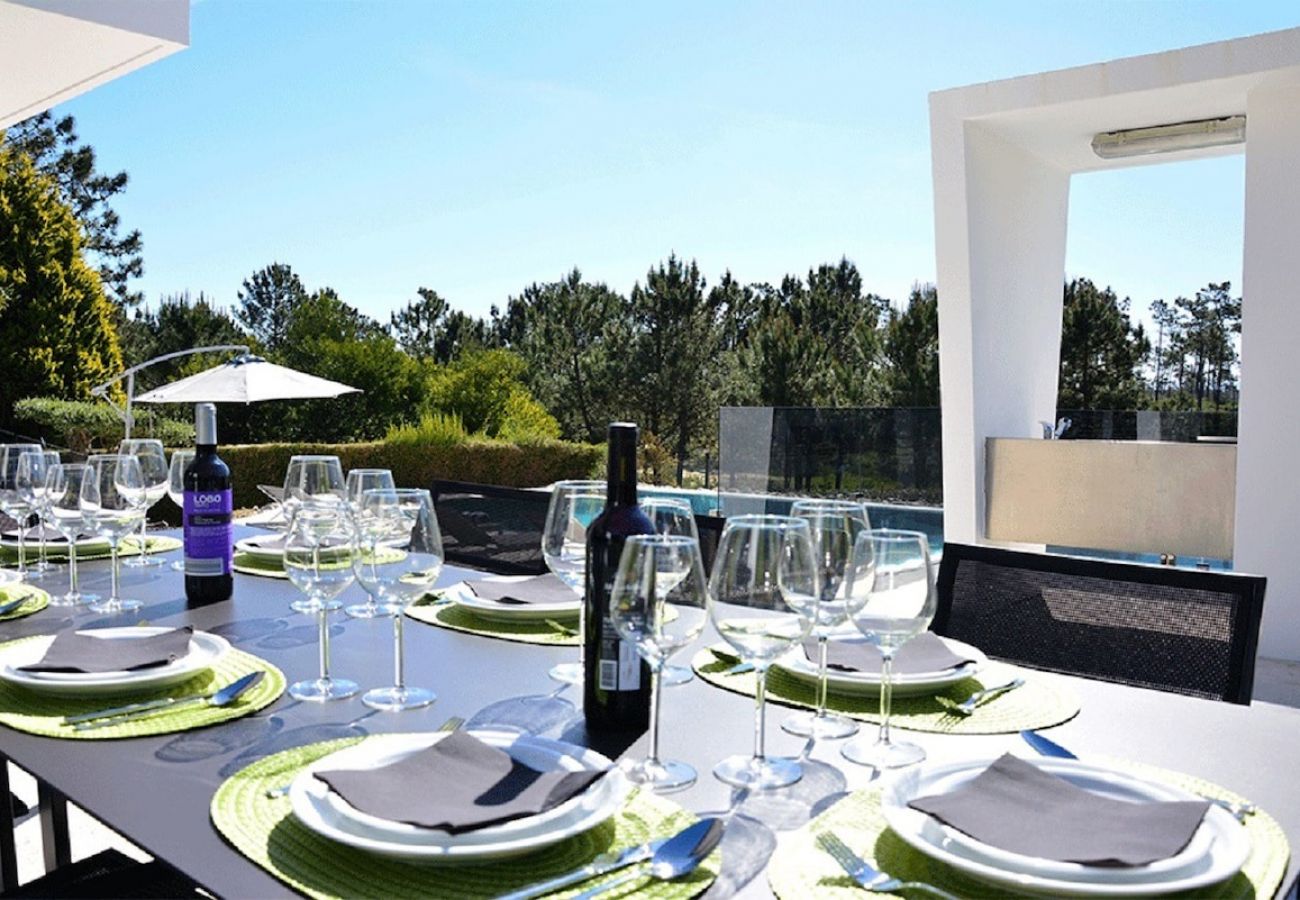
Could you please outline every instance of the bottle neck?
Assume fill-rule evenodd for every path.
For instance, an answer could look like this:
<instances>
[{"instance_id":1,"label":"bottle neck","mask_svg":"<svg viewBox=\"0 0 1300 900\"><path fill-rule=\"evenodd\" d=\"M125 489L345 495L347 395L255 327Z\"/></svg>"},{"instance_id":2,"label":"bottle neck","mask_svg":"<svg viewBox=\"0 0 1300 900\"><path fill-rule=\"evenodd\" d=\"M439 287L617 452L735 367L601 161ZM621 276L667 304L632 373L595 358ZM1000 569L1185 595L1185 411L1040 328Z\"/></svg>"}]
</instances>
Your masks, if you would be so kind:
<instances>
[{"instance_id":1,"label":"bottle neck","mask_svg":"<svg viewBox=\"0 0 1300 900\"><path fill-rule=\"evenodd\" d=\"M195 449L196 456L215 456L217 452L217 443L206 443L204 444L196 444Z\"/></svg>"},{"instance_id":2,"label":"bottle neck","mask_svg":"<svg viewBox=\"0 0 1300 900\"><path fill-rule=\"evenodd\" d=\"M609 455L607 470L607 506L635 506L637 501L636 455L634 447L630 452L612 448Z\"/></svg>"}]
</instances>

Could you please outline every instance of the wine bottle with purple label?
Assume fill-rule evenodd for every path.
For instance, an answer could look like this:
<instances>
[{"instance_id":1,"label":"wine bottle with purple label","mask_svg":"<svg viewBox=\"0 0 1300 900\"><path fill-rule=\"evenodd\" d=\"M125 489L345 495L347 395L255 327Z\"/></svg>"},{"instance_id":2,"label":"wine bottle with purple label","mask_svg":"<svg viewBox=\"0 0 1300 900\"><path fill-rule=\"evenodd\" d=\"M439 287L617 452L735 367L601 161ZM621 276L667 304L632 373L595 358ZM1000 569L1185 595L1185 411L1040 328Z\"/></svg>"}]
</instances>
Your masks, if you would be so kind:
<instances>
[{"instance_id":1,"label":"wine bottle with purple label","mask_svg":"<svg viewBox=\"0 0 1300 900\"><path fill-rule=\"evenodd\" d=\"M196 442L195 457L184 472L183 516L186 597L190 606L201 606L230 599L233 588L232 488L229 468L217 455L216 412L213 403L196 404Z\"/></svg>"}]
</instances>

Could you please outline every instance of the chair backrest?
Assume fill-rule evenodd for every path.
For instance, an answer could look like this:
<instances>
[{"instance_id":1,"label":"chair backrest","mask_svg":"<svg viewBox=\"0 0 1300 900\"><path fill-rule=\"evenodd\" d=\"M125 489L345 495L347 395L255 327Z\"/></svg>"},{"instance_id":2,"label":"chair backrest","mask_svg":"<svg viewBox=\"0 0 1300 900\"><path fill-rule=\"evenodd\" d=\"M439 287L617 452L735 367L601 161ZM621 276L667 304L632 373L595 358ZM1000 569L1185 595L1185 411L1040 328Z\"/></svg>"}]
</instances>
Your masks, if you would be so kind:
<instances>
[{"instance_id":1,"label":"chair backrest","mask_svg":"<svg viewBox=\"0 0 1300 900\"><path fill-rule=\"evenodd\" d=\"M725 517L712 515L702 515L696 514L695 518L700 544L702 561L706 575L710 574L718 547L720 537L726 521Z\"/></svg>"},{"instance_id":2,"label":"chair backrest","mask_svg":"<svg viewBox=\"0 0 1300 900\"><path fill-rule=\"evenodd\" d=\"M549 571L542 556L541 545L550 498L550 492L450 481L434 481L431 490L448 562L503 574L539 575Z\"/></svg>"},{"instance_id":3,"label":"chair backrest","mask_svg":"<svg viewBox=\"0 0 1300 900\"><path fill-rule=\"evenodd\" d=\"M938 581L938 609L931 628L937 633L973 644L992 657L1047 670L1238 703L1251 702L1256 650L1266 579L1260 576L1182 569L945 543Z\"/></svg>"}]
</instances>

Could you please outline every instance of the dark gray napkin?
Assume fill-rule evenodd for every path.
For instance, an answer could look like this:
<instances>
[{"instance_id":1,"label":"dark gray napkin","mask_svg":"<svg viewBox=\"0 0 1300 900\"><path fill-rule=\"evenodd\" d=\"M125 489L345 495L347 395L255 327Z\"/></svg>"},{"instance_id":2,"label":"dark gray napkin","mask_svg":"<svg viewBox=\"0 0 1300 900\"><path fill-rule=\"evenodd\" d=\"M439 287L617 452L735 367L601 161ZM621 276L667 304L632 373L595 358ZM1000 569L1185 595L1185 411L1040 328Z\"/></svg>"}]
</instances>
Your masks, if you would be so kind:
<instances>
[{"instance_id":1,"label":"dark gray napkin","mask_svg":"<svg viewBox=\"0 0 1300 900\"><path fill-rule=\"evenodd\" d=\"M512 759L510 755L464 732L455 732L430 747L382 768L367 770L335 770L316 772L316 776L357 810L377 817L457 834L544 812L577 795L604 774L604 770L541 773Z\"/></svg>"},{"instance_id":2,"label":"dark gray napkin","mask_svg":"<svg viewBox=\"0 0 1300 900\"><path fill-rule=\"evenodd\" d=\"M1202 801L1134 803L1098 796L1010 754L1006 754L958 791L913 799L909 805L988 845L1030 857L1111 867L1132 867L1171 857L1185 848L1199 825L1209 804Z\"/></svg>"},{"instance_id":3,"label":"dark gray napkin","mask_svg":"<svg viewBox=\"0 0 1300 900\"><path fill-rule=\"evenodd\" d=\"M894 657L893 670L894 674L916 674L940 671L956 667L974 660L953 652L941 638L930 632L925 632L912 638L897 651ZM828 667L840 670L879 673L883 661L878 648L865 640L831 640L828 644ZM815 665L818 661L818 641L811 637L802 644L806 657Z\"/></svg>"},{"instance_id":4,"label":"dark gray napkin","mask_svg":"<svg viewBox=\"0 0 1300 900\"><path fill-rule=\"evenodd\" d=\"M90 633L66 632L58 634L39 662L20 667L20 671L33 672L98 673L141 670L166 665L187 655L193 628L186 626L150 636L112 639L92 637Z\"/></svg>"},{"instance_id":5,"label":"dark gray napkin","mask_svg":"<svg viewBox=\"0 0 1300 900\"><path fill-rule=\"evenodd\" d=\"M508 582L477 580L464 583L479 599L509 604L556 603L571 603L577 599L576 593L553 574L546 574L524 580Z\"/></svg>"}]
</instances>

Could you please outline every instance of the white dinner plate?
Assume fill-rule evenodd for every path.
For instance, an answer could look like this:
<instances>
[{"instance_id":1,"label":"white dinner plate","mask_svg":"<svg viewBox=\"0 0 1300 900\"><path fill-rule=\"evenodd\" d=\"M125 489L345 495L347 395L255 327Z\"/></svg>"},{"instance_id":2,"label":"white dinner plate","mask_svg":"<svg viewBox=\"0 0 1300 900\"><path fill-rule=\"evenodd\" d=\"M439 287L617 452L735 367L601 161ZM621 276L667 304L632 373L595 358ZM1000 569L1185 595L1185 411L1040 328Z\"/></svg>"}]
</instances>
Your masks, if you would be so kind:
<instances>
[{"instance_id":1,"label":"white dinner plate","mask_svg":"<svg viewBox=\"0 0 1300 900\"><path fill-rule=\"evenodd\" d=\"M282 533L262 535L240 539L234 545L235 551L246 553L252 556L279 561L283 559L285 542L288 536Z\"/></svg>"},{"instance_id":2,"label":"white dinner plate","mask_svg":"<svg viewBox=\"0 0 1300 900\"><path fill-rule=\"evenodd\" d=\"M582 599L575 594L572 601L544 603L511 604L480 598L462 581L439 591L453 603L485 619L508 622L533 621L561 618L571 618L580 614ZM498 582L515 582L524 581L536 576L489 576L480 580Z\"/></svg>"},{"instance_id":3,"label":"white dinner plate","mask_svg":"<svg viewBox=\"0 0 1300 900\"><path fill-rule=\"evenodd\" d=\"M79 552L87 551L92 552L107 551L110 547L109 541L105 538L92 536L84 536L77 539L76 547ZM67 553L67 541L63 537L47 537L47 551L56 553L61 556ZM18 541L14 532L6 532L0 539L0 547L16 550L19 546ZM24 542L29 559L33 559L39 545L39 538L35 536L28 536Z\"/></svg>"},{"instance_id":4,"label":"white dinner plate","mask_svg":"<svg viewBox=\"0 0 1300 900\"><path fill-rule=\"evenodd\" d=\"M1153 896L1215 884L1235 875L1250 853L1250 840L1244 828L1227 812L1212 804L1187 848L1172 858L1137 867L1090 866L1023 856L984 844L907 805L915 797L947 792L970 781L995 761L987 758L924 768L901 777L884 791L881 809L892 831L915 849L984 882L1033 893L1077 897ZM1095 793L1132 802L1152 802L1162 800L1199 800L1196 796L1168 786L1152 783L1098 763L1065 759L1034 759L1035 766Z\"/></svg>"},{"instance_id":5,"label":"white dinner plate","mask_svg":"<svg viewBox=\"0 0 1300 900\"><path fill-rule=\"evenodd\" d=\"M21 577L19 573L11 569L0 569L0 587L21 581Z\"/></svg>"},{"instance_id":6,"label":"white dinner plate","mask_svg":"<svg viewBox=\"0 0 1300 900\"><path fill-rule=\"evenodd\" d=\"M895 674L892 680L894 696L908 696L934 693L975 675L987 665L987 657L977 648L950 638L941 638L952 651L974 661L964 665L923 673ZM879 693L880 675L879 671L855 672L828 667L827 680L830 692L848 695L875 695ZM800 646L796 645L792 651L774 664L797 679L815 685L818 680L818 666L806 658Z\"/></svg>"},{"instance_id":7,"label":"white dinner plate","mask_svg":"<svg viewBox=\"0 0 1300 900\"><path fill-rule=\"evenodd\" d=\"M386 765L424 749L447 736L443 733L405 734L377 736L318 760L296 777L288 793L295 816L310 830L341 843L389 857L425 862L480 860L512 856L544 848L594 827L614 815L625 801L631 787L624 776L607 758L593 751L556 741L509 732L475 730L474 736L539 770L609 769L608 773L582 793L544 813L456 835L372 816L355 809L313 775L316 771L339 769L370 769Z\"/></svg>"},{"instance_id":8,"label":"white dinner plate","mask_svg":"<svg viewBox=\"0 0 1300 900\"><path fill-rule=\"evenodd\" d=\"M223 637L197 630L191 637L188 654L166 665L133 671L94 673L21 672L18 667L35 663L42 658L54 639L54 635L45 635L0 651L0 681L21 686L35 692L68 696L95 696L158 688L184 681L213 665L231 647ZM123 639L149 636L171 630L165 627L137 626L99 629L84 632L105 640Z\"/></svg>"}]
</instances>

